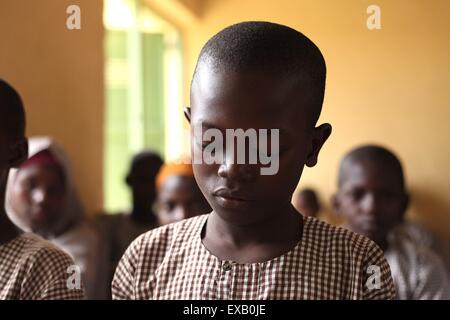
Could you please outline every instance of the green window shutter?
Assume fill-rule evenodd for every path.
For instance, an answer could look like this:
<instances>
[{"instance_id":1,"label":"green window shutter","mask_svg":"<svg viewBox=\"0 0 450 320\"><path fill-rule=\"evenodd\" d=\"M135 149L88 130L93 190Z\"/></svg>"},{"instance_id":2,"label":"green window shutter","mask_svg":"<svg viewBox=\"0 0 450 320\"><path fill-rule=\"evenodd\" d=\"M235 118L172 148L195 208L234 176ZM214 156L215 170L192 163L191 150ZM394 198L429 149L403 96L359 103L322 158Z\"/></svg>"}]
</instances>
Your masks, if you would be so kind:
<instances>
[{"instance_id":1,"label":"green window shutter","mask_svg":"<svg viewBox=\"0 0 450 320\"><path fill-rule=\"evenodd\" d=\"M162 34L142 33L135 29L126 31L107 30L105 47L106 55L106 112L105 135L104 188L105 209L111 212L125 209L130 206L130 198L129 191L124 181L132 155L145 148L149 148L159 152L163 157L165 144L164 127L164 39Z\"/></svg>"},{"instance_id":2,"label":"green window shutter","mask_svg":"<svg viewBox=\"0 0 450 320\"><path fill-rule=\"evenodd\" d=\"M164 154L164 143L165 139L164 134L164 40L162 34L156 34L142 33L142 49L143 53L142 57L143 83L143 124L144 144L146 148L154 149L162 155Z\"/></svg>"},{"instance_id":3,"label":"green window shutter","mask_svg":"<svg viewBox=\"0 0 450 320\"><path fill-rule=\"evenodd\" d=\"M107 210L116 210L129 202L128 196L124 180L129 160L128 131L128 108L129 94L127 78L127 71L128 67L127 56L127 32L123 31L107 30L105 40L106 66L106 98L105 121L105 144L104 173L104 196L105 206Z\"/></svg>"}]
</instances>

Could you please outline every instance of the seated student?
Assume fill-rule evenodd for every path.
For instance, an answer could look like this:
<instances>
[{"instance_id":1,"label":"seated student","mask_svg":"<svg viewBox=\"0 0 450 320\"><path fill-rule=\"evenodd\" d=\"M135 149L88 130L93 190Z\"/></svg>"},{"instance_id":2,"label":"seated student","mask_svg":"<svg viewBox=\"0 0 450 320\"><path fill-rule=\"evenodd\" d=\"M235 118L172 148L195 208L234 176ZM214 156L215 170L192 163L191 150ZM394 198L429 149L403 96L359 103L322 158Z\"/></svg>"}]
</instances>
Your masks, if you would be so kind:
<instances>
[{"instance_id":1,"label":"seated student","mask_svg":"<svg viewBox=\"0 0 450 320\"><path fill-rule=\"evenodd\" d=\"M68 253L80 268L85 287L87 299L103 299L107 297L108 289L108 280L105 274L107 263L99 234L93 226L87 220L76 192L68 160L62 148L51 139L46 137L34 137L29 139L29 158L19 166L17 170L11 170L8 181L6 200L6 209L12 221L24 231L32 231L47 239Z\"/></svg>"},{"instance_id":2,"label":"seated student","mask_svg":"<svg viewBox=\"0 0 450 320\"><path fill-rule=\"evenodd\" d=\"M120 258L133 240L143 233L157 226L157 218L154 209L156 197L156 186L155 184L156 176L163 162L160 156L156 153L149 150L137 153L132 159L129 171L126 177L126 184L130 187L132 198L132 208L130 212L121 212L114 214L103 214L97 217L99 226L107 238L110 249L110 257L112 265L114 271Z\"/></svg>"},{"instance_id":3,"label":"seated student","mask_svg":"<svg viewBox=\"0 0 450 320\"><path fill-rule=\"evenodd\" d=\"M427 247L436 252L439 252L440 248L439 249L439 244L434 234L422 226L412 222L404 220L402 220L400 224L395 227L391 232L396 234L401 237L406 237L415 242L419 246L423 246Z\"/></svg>"},{"instance_id":4,"label":"seated student","mask_svg":"<svg viewBox=\"0 0 450 320\"><path fill-rule=\"evenodd\" d=\"M312 217L317 218L320 211L320 204L317 196L314 190L308 188L302 190L294 196L294 207L301 213L305 216L309 216Z\"/></svg>"},{"instance_id":5,"label":"seated student","mask_svg":"<svg viewBox=\"0 0 450 320\"><path fill-rule=\"evenodd\" d=\"M157 199L157 216L160 225L168 224L199 215L205 214L210 212L211 208L201 192L194 177L193 169L191 164L175 163L163 164L158 174L156 181L158 194Z\"/></svg>"},{"instance_id":6,"label":"seated student","mask_svg":"<svg viewBox=\"0 0 450 320\"><path fill-rule=\"evenodd\" d=\"M38 236L31 233L21 233L17 228L8 218L5 209L5 194L8 172L10 168L19 166L27 157L28 144L25 135L25 116L22 102L17 92L8 84L0 78L0 217L0 299L82 299L84 295L82 285L72 271L73 261L68 255L50 243Z\"/></svg>"},{"instance_id":7,"label":"seated student","mask_svg":"<svg viewBox=\"0 0 450 320\"><path fill-rule=\"evenodd\" d=\"M286 26L265 22L243 22L224 29L207 42L201 52L191 85L191 107L185 111L191 125L191 146L194 174L200 188L213 210L210 214L194 217L147 232L132 243L119 263L112 285L113 298L118 299L391 299L395 293L388 265L381 251L371 240L344 229L332 226L313 218L304 217L293 208L291 199L305 164L311 167L316 164L319 151L331 132L330 124L316 125L323 101L325 81L325 62L319 49L303 34ZM232 140L220 139L233 128L239 134L242 130L259 134L260 158L257 163L235 160L235 146ZM250 158L257 146L245 138L246 158ZM382 271L373 278L369 268L375 264ZM241 139L236 149L243 149ZM198 133L205 130L205 135Z\"/></svg>"},{"instance_id":8,"label":"seated student","mask_svg":"<svg viewBox=\"0 0 450 320\"><path fill-rule=\"evenodd\" d=\"M336 212L346 220L346 226L351 230L368 237L378 244L383 251L390 266L397 293L398 299L450 299L450 290L448 278L442 262L438 256L427 247L419 245L415 240L404 236L404 233L392 232L402 221L408 206L409 198L406 189L404 176L401 164L397 157L390 151L382 147L371 145L367 145L352 150L345 156L340 165L338 183L338 191L333 201Z\"/></svg>"}]
</instances>

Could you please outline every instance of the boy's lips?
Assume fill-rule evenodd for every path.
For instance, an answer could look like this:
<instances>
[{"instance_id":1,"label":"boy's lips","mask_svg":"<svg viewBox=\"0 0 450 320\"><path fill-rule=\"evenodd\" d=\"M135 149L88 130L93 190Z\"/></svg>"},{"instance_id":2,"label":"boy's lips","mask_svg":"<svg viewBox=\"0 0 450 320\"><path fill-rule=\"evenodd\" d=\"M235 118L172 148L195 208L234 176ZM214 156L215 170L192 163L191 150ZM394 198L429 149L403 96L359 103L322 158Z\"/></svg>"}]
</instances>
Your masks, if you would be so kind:
<instances>
[{"instance_id":1,"label":"boy's lips","mask_svg":"<svg viewBox=\"0 0 450 320\"><path fill-rule=\"evenodd\" d=\"M243 206L246 206L254 201L239 191L232 190L225 188L220 188L213 191L213 196L216 198L219 205L225 208L232 209L239 208Z\"/></svg>"}]
</instances>

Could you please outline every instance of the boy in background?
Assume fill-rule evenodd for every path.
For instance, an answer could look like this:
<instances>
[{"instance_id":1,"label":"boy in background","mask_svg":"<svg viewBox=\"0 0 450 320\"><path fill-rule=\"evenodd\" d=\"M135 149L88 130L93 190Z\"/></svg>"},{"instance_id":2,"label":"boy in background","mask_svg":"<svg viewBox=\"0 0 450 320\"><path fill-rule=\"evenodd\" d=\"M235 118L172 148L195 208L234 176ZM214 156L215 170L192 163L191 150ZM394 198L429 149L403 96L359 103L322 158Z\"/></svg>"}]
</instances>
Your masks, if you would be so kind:
<instances>
[{"instance_id":1,"label":"boy in background","mask_svg":"<svg viewBox=\"0 0 450 320\"><path fill-rule=\"evenodd\" d=\"M352 150L344 157L340 165L338 181L338 190L333 200L334 210L346 220L346 227L373 240L383 251L390 266L397 293L397 298L402 300L435 299L450 299L450 284L442 261L429 247L422 245L407 232L402 232L403 219L409 204L409 196L407 192L404 175L401 163L393 153L385 148L379 146L367 145Z\"/></svg>"}]
</instances>

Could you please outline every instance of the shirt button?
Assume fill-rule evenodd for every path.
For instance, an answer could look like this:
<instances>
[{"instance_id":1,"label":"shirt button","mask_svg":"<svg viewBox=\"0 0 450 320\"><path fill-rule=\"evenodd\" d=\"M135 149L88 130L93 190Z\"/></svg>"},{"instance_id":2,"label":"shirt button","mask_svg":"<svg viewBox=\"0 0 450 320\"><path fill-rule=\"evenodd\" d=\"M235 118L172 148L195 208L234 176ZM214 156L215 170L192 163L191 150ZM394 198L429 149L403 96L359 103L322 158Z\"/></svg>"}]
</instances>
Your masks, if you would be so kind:
<instances>
[{"instance_id":1,"label":"shirt button","mask_svg":"<svg viewBox=\"0 0 450 320\"><path fill-rule=\"evenodd\" d=\"M230 271L232 268L232 264L230 262L226 261L227 262L224 262L223 266L223 270L226 271Z\"/></svg>"}]
</instances>

